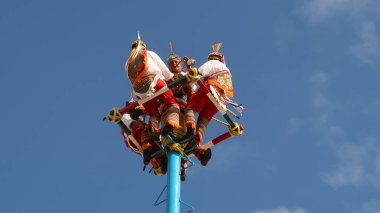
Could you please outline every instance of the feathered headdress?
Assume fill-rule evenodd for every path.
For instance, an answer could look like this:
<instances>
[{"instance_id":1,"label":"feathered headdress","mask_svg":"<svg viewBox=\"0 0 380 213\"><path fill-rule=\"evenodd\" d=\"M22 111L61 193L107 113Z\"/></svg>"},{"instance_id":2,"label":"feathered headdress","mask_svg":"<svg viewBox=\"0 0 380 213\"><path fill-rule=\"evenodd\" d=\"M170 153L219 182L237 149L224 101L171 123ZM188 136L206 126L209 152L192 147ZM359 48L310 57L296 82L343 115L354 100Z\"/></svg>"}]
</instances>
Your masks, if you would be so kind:
<instances>
[{"instance_id":1,"label":"feathered headdress","mask_svg":"<svg viewBox=\"0 0 380 213\"><path fill-rule=\"evenodd\" d=\"M136 57L142 48L146 48L146 45L144 41L140 39L140 35L138 31L137 33L137 37L139 37L132 43L131 47L133 51L132 52L130 56L129 61L133 61Z\"/></svg>"},{"instance_id":2,"label":"feathered headdress","mask_svg":"<svg viewBox=\"0 0 380 213\"><path fill-rule=\"evenodd\" d=\"M222 62L224 62L224 58L223 53L222 55L219 51L222 45L222 43L217 43L213 45L212 46L213 52L208 55L208 60L218 60Z\"/></svg>"},{"instance_id":3,"label":"feathered headdress","mask_svg":"<svg viewBox=\"0 0 380 213\"><path fill-rule=\"evenodd\" d=\"M169 42L169 46L170 54L167 60L168 65L172 60L176 59L181 60L181 58L179 56L175 55L173 50L173 46L171 42Z\"/></svg>"},{"instance_id":4,"label":"feathered headdress","mask_svg":"<svg viewBox=\"0 0 380 213\"><path fill-rule=\"evenodd\" d=\"M139 47L140 46L144 46L142 47L146 48L146 45L144 41L140 39L140 35L139 32L137 33L138 39L136 39L133 43L132 41L131 48L133 49L137 47L138 49Z\"/></svg>"}]
</instances>

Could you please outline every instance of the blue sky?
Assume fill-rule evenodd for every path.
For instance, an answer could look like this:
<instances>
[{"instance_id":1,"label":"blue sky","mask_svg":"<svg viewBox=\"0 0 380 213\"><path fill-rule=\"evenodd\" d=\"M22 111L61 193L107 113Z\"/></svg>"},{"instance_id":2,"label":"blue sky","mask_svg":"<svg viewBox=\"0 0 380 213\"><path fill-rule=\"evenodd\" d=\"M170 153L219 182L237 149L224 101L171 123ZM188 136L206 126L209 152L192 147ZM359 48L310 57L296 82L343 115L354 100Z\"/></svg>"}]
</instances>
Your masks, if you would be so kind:
<instances>
[{"instance_id":1,"label":"blue sky","mask_svg":"<svg viewBox=\"0 0 380 213\"><path fill-rule=\"evenodd\" d=\"M14 213L25 212L165 212L165 206L154 207L153 203L164 186L167 179L142 172L142 160L124 147L118 126L100 120L111 107L120 106L130 97L131 87L123 69L130 45L139 30L149 49L166 59L169 54L168 43L172 40L176 54L196 58L199 65L205 61L213 43L222 42L222 52L232 73L237 101L245 104L248 109L241 121L246 129L245 134L215 147L212 159L206 168L198 164L189 170L188 179L182 186L182 199L195 207L197 212L284 213L318 213L322 212L375 213L380 212L380 35L380 2L376 0L300 0L278 1L269 0L247 1L146 1L84 1L2 0L0 6L0 212ZM225 132L225 127L213 123L206 134L206 140Z\"/></svg>"}]
</instances>

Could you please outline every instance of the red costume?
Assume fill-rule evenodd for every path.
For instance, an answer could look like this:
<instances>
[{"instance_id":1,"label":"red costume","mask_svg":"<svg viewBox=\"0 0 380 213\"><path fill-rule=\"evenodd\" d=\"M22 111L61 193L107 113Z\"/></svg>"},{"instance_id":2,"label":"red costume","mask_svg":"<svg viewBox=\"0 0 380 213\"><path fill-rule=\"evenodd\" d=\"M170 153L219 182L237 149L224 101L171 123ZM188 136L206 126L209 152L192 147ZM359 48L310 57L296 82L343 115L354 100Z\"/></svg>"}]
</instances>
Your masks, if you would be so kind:
<instances>
[{"instance_id":1,"label":"red costume","mask_svg":"<svg viewBox=\"0 0 380 213\"><path fill-rule=\"evenodd\" d=\"M223 108L226 109L226 99L233 97L233 90L230 71L224 63L224 58L222 54L218 52L220 48L221 44L217 44L213 46L214 51L208 57L208 61L199 68L198 70L204 78L203 82L208 90L200 88L190 99L186 107L185 114L186 124L187 128L194 129L196 128L196 136L197 146L199 147L203 139L203 136L209 122L218 110L211 100L208 98L207 94L209 91L212 95ZM200 158L202 165L205 165L211 156L211 150L206 150L208 156L202 160L202 154L203 150L197 150L201 152L200 154L195 153L198 158ZM195 112L199 112L197 123L195 123Z\"/></svg>"},{"instance_id":2,"label":"red costume","mask_svg":"<svg viewBox=\"0 0 380 213\"><path fill-rule=\"evenodd\" d=\"M130 114L127 113L122 116L121 120L130 131L129 135L123 131L122 132L125 144L125 145L138 155L143 156L143 150L142 148L144 140L149 140L152 138L148 135L152 134L149 129L145 128L145 124L142 120L138 119L131 118ZM166 155L160 154L151 159L150 157L149 161L152 165L156 175L161 175L166 173L167 162ZM152 141L152 145L150 149L152 153L161 150L154 141Z\"/></svg>"}]
</instances>

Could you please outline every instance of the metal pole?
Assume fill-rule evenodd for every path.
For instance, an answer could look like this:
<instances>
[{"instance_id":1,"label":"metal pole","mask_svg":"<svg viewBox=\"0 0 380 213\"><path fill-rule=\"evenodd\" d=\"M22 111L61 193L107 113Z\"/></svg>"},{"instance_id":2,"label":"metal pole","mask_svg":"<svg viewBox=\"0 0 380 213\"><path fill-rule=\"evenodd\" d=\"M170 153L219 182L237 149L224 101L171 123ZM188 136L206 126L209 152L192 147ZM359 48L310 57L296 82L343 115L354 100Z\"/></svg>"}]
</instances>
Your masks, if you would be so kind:
<instances>
[{"instance_id":1,"label":"metal pole","mask_svg":"<svg viewBox=\"0 0 380 213\"><path fill-rule=\"evenodd\" d=\"M180 213L180 177L181 161L181 157L179 153L174 151L170 151L168 154L168 163L167 184L167 213Z\"/></svg>"}]
</instances>

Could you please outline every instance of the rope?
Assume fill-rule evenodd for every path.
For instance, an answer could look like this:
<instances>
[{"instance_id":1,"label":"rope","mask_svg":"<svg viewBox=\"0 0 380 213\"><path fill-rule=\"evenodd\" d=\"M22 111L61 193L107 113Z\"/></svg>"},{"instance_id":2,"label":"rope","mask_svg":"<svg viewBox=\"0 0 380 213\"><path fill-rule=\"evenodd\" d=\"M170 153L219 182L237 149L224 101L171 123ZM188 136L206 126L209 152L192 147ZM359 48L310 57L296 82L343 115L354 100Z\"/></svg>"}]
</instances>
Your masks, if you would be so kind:
<instances>
[{"instance_id":1,"label":"rope","mask_svg":"<svg viewBox=\"0 0 380 213\"><path fill-rule=\"evenodd\" d=\"M239 119L241 118L235 113L231 110L227 108L227 112L228 112L235 117Z\"/></svg>"},{"instance_id":2,"label":"rope","mask_svg":"<svg viewBox=\"0 0 380 213\"><path fill-rule=\"evenodd\" d=\"M220 120L214 117L212 117L212 119L222 124L223 124L229 128L229 131L232 136L238 136L242 135L242 131L238 123L234 122L233 121L234 125L232 128L228 123L227 123Z\"/></svg>"},{"instance_id":3,"label":"rope","mask_svg":"<svg viewBox=\"0 0 380 213\"><path fill-rule=\"evenodd\" d=\"M225 126L230 127L230 125L229 124L214 117L212 117L213 121L214 119L215 121L225 125Z\"/></svg>"}]
</instances>

